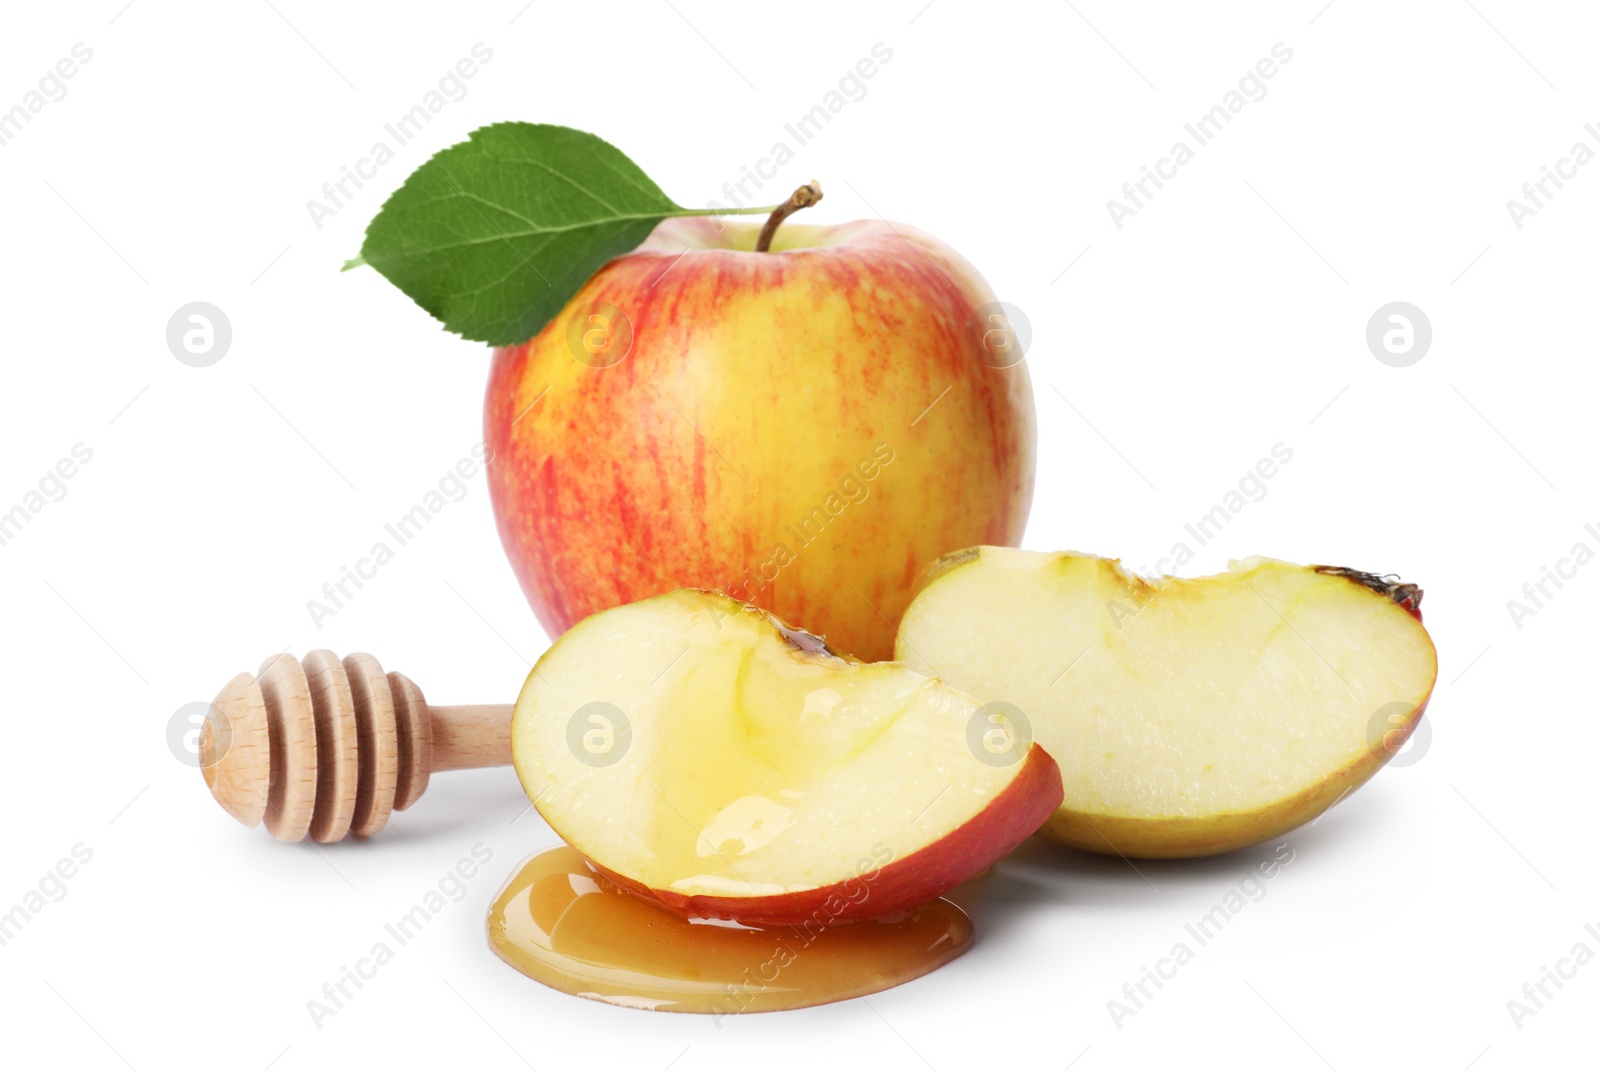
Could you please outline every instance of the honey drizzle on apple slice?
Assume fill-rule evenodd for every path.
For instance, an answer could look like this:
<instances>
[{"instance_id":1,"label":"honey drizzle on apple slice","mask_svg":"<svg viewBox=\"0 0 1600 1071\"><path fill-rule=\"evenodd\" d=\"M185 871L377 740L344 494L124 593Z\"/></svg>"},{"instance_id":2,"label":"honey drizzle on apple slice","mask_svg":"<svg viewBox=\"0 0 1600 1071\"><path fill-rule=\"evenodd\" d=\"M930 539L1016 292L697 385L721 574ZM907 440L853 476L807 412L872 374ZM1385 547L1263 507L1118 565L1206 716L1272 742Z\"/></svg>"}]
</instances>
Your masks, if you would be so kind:
<instances>
[{"instance_id":1,"label":"honey drizzle on apple slice","mask_svg":"<svg viewBox=\"0 0 1600 1071\"><path fill-rule=\"evenodd\" d=\"M554 989L615 1005L664 1011L728 1014L801 1008L875 993L925 975L965 952L972 942L972 924L961 908L942 898L895 920L829 926L825 905L803 923L787 927L754 928L731 923L686 919L615 885L591 868L577 850L563 845L524 860L494 900L487 917L488 940L495 953L515 969Z\"/></svg>"}]
</instances>

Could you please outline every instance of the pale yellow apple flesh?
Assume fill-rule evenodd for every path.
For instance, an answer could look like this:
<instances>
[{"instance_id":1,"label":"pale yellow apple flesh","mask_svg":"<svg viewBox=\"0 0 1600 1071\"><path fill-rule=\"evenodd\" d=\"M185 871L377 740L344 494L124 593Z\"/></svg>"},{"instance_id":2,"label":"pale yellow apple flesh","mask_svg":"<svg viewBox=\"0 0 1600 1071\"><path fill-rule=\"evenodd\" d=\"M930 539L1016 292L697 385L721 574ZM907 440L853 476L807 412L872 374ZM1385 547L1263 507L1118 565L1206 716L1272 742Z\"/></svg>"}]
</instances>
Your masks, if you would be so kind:
<instances>
[{"instance_id":1,"label":"pale yellow apple flesh","mask_svg":"<svg viewBox=\"0 0 1600 1071\"><path fill-rule=\"evenodd\" d=\"M1310 820L1369 778L1397 750L1418 722L1438 671L1432 642L1416 616L1396 599L1421 600L1414 586L1387 593L1376 577L1262 559L1233 564L1227 573L1196 579L1141 580L1112 560L1083 555L982 547L953 554L932 569L903 619L897 643L898 659L987 701L1017 706L1061 769L1065 800L1040 833L1079 848L1134 857L1195 856L1227 851L1268 840Z\"/></svg>"},{"instance_id":2,"label":"pale yellow apple flesh","mask_svg":"<svg viewBox=\"0 0 1600 1071\"><path fill-rule=\"evenodd\" d=\"M894 663L862 663L833 653L821 641L720 593L682 590L591 616L570 630L541 658L519 697L512 727L514 765L531 800L555 831L620 883L683 913L764 923L845 922L902 912L971 877L1032 833L1061 800L1058 772L1042 749L1023 747L1011 762L985 761L968 743L977 702L952 688Z\"/></svg>"}]
</instances>

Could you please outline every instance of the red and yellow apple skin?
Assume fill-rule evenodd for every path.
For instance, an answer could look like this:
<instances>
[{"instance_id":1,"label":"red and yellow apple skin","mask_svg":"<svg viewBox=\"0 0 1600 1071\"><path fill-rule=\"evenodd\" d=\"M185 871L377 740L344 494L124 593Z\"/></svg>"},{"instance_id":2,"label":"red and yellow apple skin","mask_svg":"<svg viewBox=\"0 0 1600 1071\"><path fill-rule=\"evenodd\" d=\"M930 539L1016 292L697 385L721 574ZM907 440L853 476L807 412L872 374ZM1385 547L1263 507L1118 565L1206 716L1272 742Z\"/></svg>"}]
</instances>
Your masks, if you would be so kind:
<instances>
[{"instance_id":1,"label":"red and yellow apple skin","mask_svg":"<svg viewBox=\"0 0 1600 1071\"><path fill-rule=\"evenodd\" d=\"M653 887L616 873L590 860L590 865L620 887L647 898L682 916L734 920L742 924L780 926L834 925L900 916L978 875L1027 839L1056 811L1064 797L1059 767L1042 747L1032 743L1015 778L978 813L962 825L903 857L894 856L892 846L884 846L886 858L863 860L872 864L854 877L813 889L762 896L689 895Z\"/></svg>"},{"instance_id":2,"label":"red and yellow apple skin","mask_svg":"<svg viewBox=\"0 0 1600 1071\"><path fill-rule=\"evenodd\" d=\"M870 220L834 226L781 225L770 252L753 253L758 225L693 218L664 221L638 250L605 265L534 340L495 352L485 406L485 437L495 456L488 477L502 543L535 613L552 638L592 613L685 586L720 589L825 636L833 647L870 661L892 658L897 624L923 569L948 551L973 544L1018 545L1023 534L1034 486L1036 427L1027 366L997 358L987 309L995 297L971 265L941 242L908 227Z\"/></svg>"}]
</instances>

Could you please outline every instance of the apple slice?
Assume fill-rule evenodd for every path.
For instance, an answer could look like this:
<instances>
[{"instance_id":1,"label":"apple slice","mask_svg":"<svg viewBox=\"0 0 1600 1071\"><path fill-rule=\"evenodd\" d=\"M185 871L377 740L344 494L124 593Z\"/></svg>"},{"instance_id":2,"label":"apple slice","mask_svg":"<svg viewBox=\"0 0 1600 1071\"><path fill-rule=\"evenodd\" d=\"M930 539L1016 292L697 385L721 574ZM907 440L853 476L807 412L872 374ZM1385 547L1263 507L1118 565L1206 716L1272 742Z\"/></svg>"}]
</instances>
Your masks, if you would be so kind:
<instances>
[{"instance_id":1,"label":"apple slice","mask_svg":"<svg viewBox=\"0 0 1600 1071\"><path fill-rule=\"evenodd\" d=\"M820 639L720 593L685 589L590 616L561 637L541 658L520 693L512 724L512 756L523 786L548 825L615 881L682 914L758 924L827 925L900 914L975 875L1035 831L1062 800L1058 768L1044 749L968 745L991 728L973 698L895 663L864 663L836 654Z\"/></svg>"},{"instance_id":2,"label":"apple slice","mask_svg":"<svg viewBox=\"0 0 1600 1071\"><path fill-rule=\"evenodd\" d=\"M984 546L950 555L932 567L901 622L896 652L905 665L939 677L987 702L1010 704L1022 712L1034 738L1061 764L1064 803L1039 832L1078 848L1133 857L1173 857L1215 854L1267 841L1310 820L1371 777L1410 736L1432 691L1437 671L1434 647L1419 618L1420 589L1349 570L1251 558L1214 577L1146 580L1126 572L1117 561L1072 553L1042 553Z\"/></svg>"}]
</instances>

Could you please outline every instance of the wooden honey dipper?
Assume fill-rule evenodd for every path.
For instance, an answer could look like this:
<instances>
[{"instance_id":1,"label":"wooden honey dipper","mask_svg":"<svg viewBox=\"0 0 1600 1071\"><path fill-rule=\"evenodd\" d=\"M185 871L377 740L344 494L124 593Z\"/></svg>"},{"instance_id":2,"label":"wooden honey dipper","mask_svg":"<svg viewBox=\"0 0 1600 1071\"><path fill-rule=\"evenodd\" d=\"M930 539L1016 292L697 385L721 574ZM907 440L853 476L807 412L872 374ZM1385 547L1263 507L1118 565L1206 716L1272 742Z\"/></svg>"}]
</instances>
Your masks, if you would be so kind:
<instances>
[{"instance_id":1,"label":"wooden honey dipper","mask_svg":"<svg viewBox=\"0 0 1600 1071\"><path fill-rule=\"evenodd\" d=\"M266 659L255 677L242 672L225 686L213 702L200 730L199 751L203 776L216 801L240 822L253 827L265 820L267 831L279 840L333 842L351 833L365 837L381 830L394 810L405 810L423 794L432 771L490 767L509 764L512 705L428 706L419 688L401 673L385 673L373 655L357 653L341 660L329 650L315 650L299 660L285 653Z\"/></svg>"}]
</instances>

